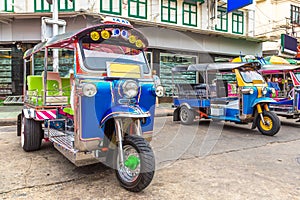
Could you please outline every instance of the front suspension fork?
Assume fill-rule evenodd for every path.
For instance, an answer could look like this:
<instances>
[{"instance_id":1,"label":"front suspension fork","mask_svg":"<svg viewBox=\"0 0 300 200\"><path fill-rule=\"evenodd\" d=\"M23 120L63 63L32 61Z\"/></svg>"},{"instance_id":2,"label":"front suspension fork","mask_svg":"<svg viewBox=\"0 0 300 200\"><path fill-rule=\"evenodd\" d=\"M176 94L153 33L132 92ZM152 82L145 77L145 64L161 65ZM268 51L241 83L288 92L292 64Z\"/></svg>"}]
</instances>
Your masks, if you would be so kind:
<instances>
[{"instance_id":1,"label":"front suspension fork","mask_svg":"<svg viewBox=\"0 0 300 200\"><path fill-rule=\"evenodd\" d=\"M117 141L118 145L118 149L119 161L120 167L123 167L124 165L124 160L123 149L122 138L123 140L122 133L122 123L121 119L115 119L116 133Z\"/></svg>"},{"instance_id":2,"label":"front suspension fork","mask_svg":"<svg viewBox=\"0 0 300 200\"><path fill-rule=\"evenodd\" d=\"M266 124L266 123L263 116L263 112L262 108L260 104L257 104L256 106L258 114L259 114L262 121L265 126ZM267 104L264 104L264 110L269 111L269 108Z\"/></svg>"}]
</instances>

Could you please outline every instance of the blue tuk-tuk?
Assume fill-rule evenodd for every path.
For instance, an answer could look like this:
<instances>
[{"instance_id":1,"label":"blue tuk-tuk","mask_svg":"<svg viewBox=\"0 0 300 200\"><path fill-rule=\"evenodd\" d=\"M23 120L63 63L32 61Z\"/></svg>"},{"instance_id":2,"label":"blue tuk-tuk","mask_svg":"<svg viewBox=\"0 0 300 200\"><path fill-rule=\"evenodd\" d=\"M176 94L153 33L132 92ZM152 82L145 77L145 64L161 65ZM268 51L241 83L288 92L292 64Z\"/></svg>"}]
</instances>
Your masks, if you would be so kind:
<instances>
[{"instance_id":1,"label":"blue tuk-tuk","mask_svg":"<svg viewBox=\"0 0 300 200\"><path fill-rule=\"evenodd\" d=\"M276 101L269 97L275 91L269 87L263 77L258 71L261 67L260 63L256 62L250 63L221 63L199 64L177 67L172 69L174 93L173 102L176 108L173 115L173 121L180 121L184 124L191 124L196 119L207 118L205 119L221 120L233 122L240 124L252 123L252 129L257 127L262 134L272 136L276 134L280 128L280 121L276 114L269 110L269 104ZM196 80L192 83L185 83L185 74L194 73Z\"/></svg>"},{"instance_id":2,"label":"blue tuk-tuk","mask_svg":"<svg viewBox=\"0 0 300 200\"><path fill-rule=\"evenodd\" d=\"M38 75L30 75L24 78L24 96L25 100L22 112L18 117L18 134L21 138L21 145L26 152L37 150L41 148L42 140L52 142L55 148L76 165L80 166L99 162L103 162L115 168L116 176L122 187L134 192L139 192L148 186L153 179L155 168L155 158L151 147L148 142L152 140L156 94L162 94L163 87L155 86L149 66L145 56L144 51L148 44L147 40L142 33L132 27L127 20L116 18L78 31L55 36L47 41L36 45L33 49L29 49L24 56L24 75L28 66L34 67L34 60L40 57L43 62L43 72ZM69 75L64 76L58 71L49 70L52 61L53 49L64 49L72 52L73 57L67 61L71 63L72 68Z\"/></svg>"},{"instance_id":3,"label":"blue tuk-tuk","mask_svg":"<svg viewBox=\"0 0 300 200\"><path fill-rule=\"evenodd\" d=\"M274 88L277 92L271 96L276 101L271 103L270 104L270 109L274 112L279 116L285 117L288 119L298 119L297 122L299 122L300 120L300 66L294 65L264 65L260 71L267 81L269 86Z\"/></svg>"}]
</instances>

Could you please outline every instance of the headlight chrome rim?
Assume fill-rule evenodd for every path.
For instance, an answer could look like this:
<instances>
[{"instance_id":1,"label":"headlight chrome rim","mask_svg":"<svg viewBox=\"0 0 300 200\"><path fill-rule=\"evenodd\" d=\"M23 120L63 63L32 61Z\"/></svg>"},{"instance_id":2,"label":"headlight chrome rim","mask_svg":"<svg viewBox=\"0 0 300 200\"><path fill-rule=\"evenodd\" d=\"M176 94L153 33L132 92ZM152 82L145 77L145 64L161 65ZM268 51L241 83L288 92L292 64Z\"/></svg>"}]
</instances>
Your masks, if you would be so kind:
<instances>
[{"instance_id":1,"label":"headlight chrome rim","mask_svg":"<svg viewBox=\"0 0 300 200\"><path fill-rule=\"evenodd\" d=\"M164 90L163 86L159 85L157 87L156 85L155 92L156 96L158 97L162 97L164 94Z\"/></svg>"},{"instance_id":2,"label":"headlight chrome rim","mask_svg":"<svg viewBox=\"0 0 300 200\"><path fill-rule=\"evenodd\" d=\"M268 90L266 87L263 87L262 90L262 94L265 95L267 94Z\"/></svg>"},{"instance_id":3,"label":"headlight chrome rim","mask_svg":"<svg viewBox=\"0 0 300 200\"><path fill-rule=\"evenodd\" d=\"M97 92L97 88L95 84L93 83L85 83L82 87L82 92L84 96L91 97L95 96Z\"/></svg>"},{"instance_id":4,"label":"headlight chrome rim","mask_svg":"<svg viewBox=\"0 0 300 200\"><path fill-rule=\"evenodd\" d=\"M126 98L133 98L137 96L138 94L138 89L139 87L136 81L132 80L127 80L123 83L122 87L123 93Z\"/></svg>"}]
</instances>

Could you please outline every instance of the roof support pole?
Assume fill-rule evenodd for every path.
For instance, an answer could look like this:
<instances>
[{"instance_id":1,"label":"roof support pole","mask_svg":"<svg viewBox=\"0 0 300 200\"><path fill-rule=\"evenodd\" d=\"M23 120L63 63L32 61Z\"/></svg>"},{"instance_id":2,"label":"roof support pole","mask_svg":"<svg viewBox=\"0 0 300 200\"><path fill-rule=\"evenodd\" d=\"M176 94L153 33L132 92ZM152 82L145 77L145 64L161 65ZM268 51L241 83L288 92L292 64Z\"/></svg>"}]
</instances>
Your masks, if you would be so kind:
<instances>
[{"instance_id":1,"label":"roof support pole","mask_svg":"<svg viewBox=\"0 0 300 200\"><path fill-rule=\"evenodd\" d=\"M58 72L59 64L59 54L58 49L53 49L53 70L54 72ZM52 14L52 19L56 22L58 21L58 0L52 0L53 9ZM56 23L53 23L53 36L56 36L58 33L58 24Z\"/></svg>"}]
</instances>

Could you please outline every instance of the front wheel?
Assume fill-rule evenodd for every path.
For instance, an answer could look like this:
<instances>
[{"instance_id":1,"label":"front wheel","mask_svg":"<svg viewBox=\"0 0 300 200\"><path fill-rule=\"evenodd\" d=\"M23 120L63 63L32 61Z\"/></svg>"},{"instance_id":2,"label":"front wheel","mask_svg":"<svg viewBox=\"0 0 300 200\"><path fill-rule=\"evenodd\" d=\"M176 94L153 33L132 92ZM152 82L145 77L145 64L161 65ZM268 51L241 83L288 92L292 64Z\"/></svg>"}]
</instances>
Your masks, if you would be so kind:
<instances>
[{"instance_id":1,"label":"front wheel","mask_svg":"<svg viewBox=\"0 0 300 200\"><path fill-rule=\"evenodd\" d=\"M117 178L119 181L122 187L132 192L140 192L150 184L153 178L155 169L155 163L154 154L149 144L146 140L141 137L137 136L133 136L127 135L124 139L123 144L123 148L124 162L122 165L119 161L120 159L118 154L118 150L115 151L116 155L116 167L115 169Z\"/></svg>"},{"instance_id":2,"label":"front wheel","mask_svg":"<svg viewBox=\"0 0 300 200\"><path fill-rule=\"evenodd\" d=\"M263 135L272 136L273 136L279 131L281 124L281 123L277 115L274 113L270 111L263 111L263 118L265 122L265 125L262 120L260 116L257 117L257 121L256 123L259 130Z\"/></svg>"}]
</instances>

